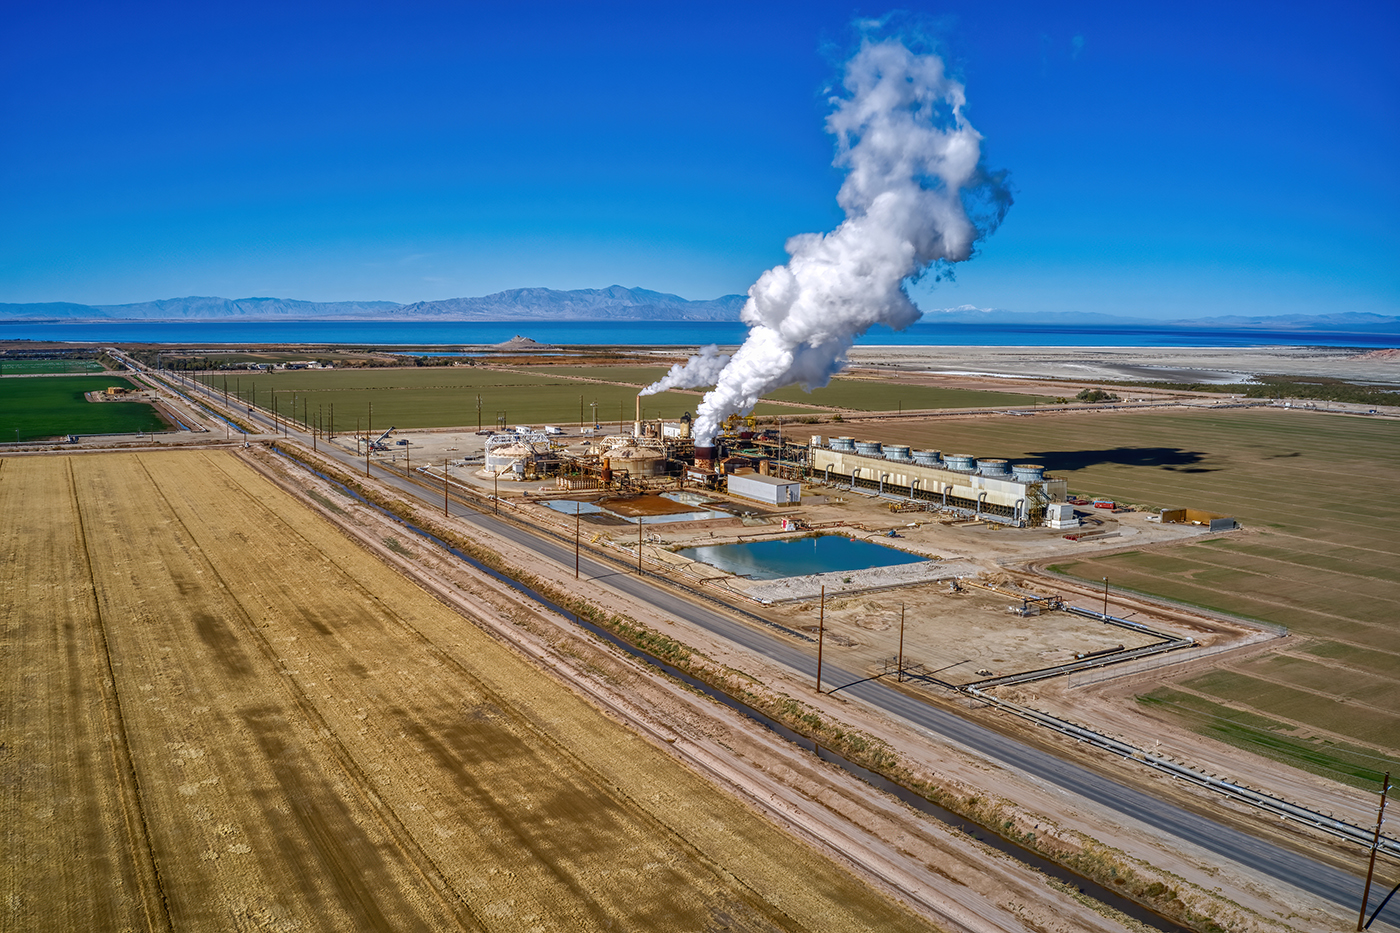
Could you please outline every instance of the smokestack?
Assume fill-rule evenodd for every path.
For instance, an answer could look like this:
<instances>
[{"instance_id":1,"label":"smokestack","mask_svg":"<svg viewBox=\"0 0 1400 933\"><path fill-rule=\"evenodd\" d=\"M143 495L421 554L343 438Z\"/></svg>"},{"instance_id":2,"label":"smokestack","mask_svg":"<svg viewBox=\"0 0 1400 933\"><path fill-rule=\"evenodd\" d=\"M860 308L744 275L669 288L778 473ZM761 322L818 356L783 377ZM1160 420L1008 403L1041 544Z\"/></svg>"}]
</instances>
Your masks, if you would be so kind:
<instances>
[{"instance_id":1,"label":"smokestack","mask_svg":"<svg viewBox=\"0 0 1400 933\"><path fill-rule=\"evenodd\" d=\"M695 461L697 468L708 470L713 470L717 452L717 448L713 445L695 446Z\"/></svg>"},{"instance_id":2,"label":"smokestack","mask_svg":"<svg viewBox=\"0 0 1400 933\"><path fill-rule=\"evenodd\" d=\"M899 40L866 40L845 68L844 97L836 98L826 128L838 138L836 164L848 172L837 198L847 218L830 234L801 234L788 240L789 264L767 270L751 288L740 318L751 328L742 347L727 361L711 346L643 392L671 387L715 385L701 403L693 430L698 445L710 445L728 414L750 412L762 395L790 384L821 388L846 364L846 355L856 339L877 323L900 331L922 316L905 291L905 282L926 272L936 263L953 263L971 259L977 241L994 231L1012 202L1002 174L988 173L980 162L980 135L964 117L964 86L946 75L942 60L934 54L915 54Z\"/></svg>"},{"instance_id":3,"label":"smokestack","mask_svg":"<svg viewBox=\"0 0 1400 933\"><path fill-rule=\"evenodd\" d=\"M639 393L636 399L636 409L634 427L634 437L638 438L642 437L642 395Z\"/></svg>"}]
</instances>

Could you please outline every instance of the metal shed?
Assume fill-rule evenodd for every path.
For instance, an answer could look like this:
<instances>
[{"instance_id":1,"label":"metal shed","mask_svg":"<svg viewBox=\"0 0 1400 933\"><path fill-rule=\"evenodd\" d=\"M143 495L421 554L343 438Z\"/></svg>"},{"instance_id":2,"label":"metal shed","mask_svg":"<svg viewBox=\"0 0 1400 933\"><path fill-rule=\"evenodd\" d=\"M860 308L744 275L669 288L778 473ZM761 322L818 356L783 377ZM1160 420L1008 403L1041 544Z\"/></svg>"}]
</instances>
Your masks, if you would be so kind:
<instances>
[{"instance_id":1,"label":"metal shed","mask_svg":"<svg viewBox=\"0 0 1400 933\"><path fill-rule=\"evenodd\" d=\"M733 495L775 505L795 504L800 502L801 482L753 473L728 475L727 491Z\"/></svg>"}]
</instances>

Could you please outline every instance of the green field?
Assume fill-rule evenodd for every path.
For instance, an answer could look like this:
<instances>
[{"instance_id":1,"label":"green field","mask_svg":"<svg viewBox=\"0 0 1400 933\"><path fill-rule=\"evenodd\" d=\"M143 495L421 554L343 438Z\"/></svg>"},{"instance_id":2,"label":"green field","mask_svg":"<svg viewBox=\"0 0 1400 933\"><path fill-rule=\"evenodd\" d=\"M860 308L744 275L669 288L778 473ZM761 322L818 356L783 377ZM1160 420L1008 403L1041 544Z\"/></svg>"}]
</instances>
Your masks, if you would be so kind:
<instances>
[{"instance_id":1,"label":"green field","mask_svg":"<svg viewBox=\"0 0 1400 933\"><path fill-rule=\"evenodd\" d=\"M1400 688L1400 633L1400 500L1389 491L1400 457L1400 425L1393 421L1274 409L1237 409L1140 413L1106 411L928 424L915 429L881 425L863 433L875 439L1046 465L1054 475L1068 477L1071 491L1155 508L1187 506L1235 516L1247 530L1212 540L1059 563L1057 570L1095 583L1107 576L1113 587L1161 596L1287 627L1293 635L1268 657L1291 659L1237 665L1188 687L1204 703L1294 726L1303 747L1349 740L1392 755L1400 745Z\"/></svg>"},{"instance_id":2,"label":"green field","mask_svg":"<svg viewBox=\"0 0 1400 933\"><path fill-rule=\"evenodd\" d=\"M118 376L55 376L39 378L9 378L0 380L0 441L24 441L73 434L161 432L169 429L150 404L139 402L87 402L83 393L101 390L112 385L131 386L130 382Z\"/></svg>"},{"instance_id":3,"label":"green field","mask_svg":"<svg viewBox=\"0 0 1400 933\"><path fill-rule=\"evenodd\" d=\"M881 411L962 408L992 408L1031 405L1043 399L1039 397L1020 394L891 384L864 379L836 377L828 386L808 392L797 386L792 386L767 394L766 399L797 404L855 411ZM550 367L548 371L534 370L541 375L556 374L627 383L641 387L656 382L670 367L650 367Z\"/></svg>"},{"instance_id":4,"label":"green field","mask_svg":"<svg viewBox=\"0 0 1400 933\"><path fill-rule=\"evenodd\" d=\"M105 371L105 366L94 360L64 359L40 359L6 360L0 359L0 376L47 374L89 373Z\"/></svg>"},{"instance_id":5,"label":"green field","mask_svg":"<svg viewBox=\"0 0 1400 933\"><path fill-rule=\"evenodd\" d=\"M635 414L636 387L579 381L532 374L472 368L444 368L321 371L307 370L227 378L229 397L238 395L270 410L275 405L280 412L314 417L318 411L328 425L333 405L336 431L347 432L369 424L372 409L373 424L384 428L477 427L478 421L486 429L495 425L501 412L507 425L573 425L592 423L595 401L597 418L605 426L618 424L620 418L630 426ZM688 410L693 413L701 398L694 394L662 393L644 398L644 417L676 419ZM223 374L202 379L220 392L225 387Z\"/></svg>"}]
</instances>

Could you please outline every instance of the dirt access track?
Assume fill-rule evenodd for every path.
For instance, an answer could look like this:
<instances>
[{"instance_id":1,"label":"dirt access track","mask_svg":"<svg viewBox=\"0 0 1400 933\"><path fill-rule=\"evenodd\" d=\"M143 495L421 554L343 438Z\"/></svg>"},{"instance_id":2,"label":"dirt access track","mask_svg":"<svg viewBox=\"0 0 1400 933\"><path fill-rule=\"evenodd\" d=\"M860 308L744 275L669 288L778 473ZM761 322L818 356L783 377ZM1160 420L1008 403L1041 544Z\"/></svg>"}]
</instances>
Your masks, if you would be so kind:
<instances>
[{"instance_id":1,"label":"dirt access track","mask_svg":"<svg viewBox=\"0 0 1400 933\"><path fill-rule=\"evenodd\" d=\"M928 922L765 819L644 737L606 716L559 681L378 559L229 452L173 451L0 459L1 632L0 779L3 795L1 928L21 930L228 929L425 930L779 930L930 929Z\"/></svg>"}]
</instances>

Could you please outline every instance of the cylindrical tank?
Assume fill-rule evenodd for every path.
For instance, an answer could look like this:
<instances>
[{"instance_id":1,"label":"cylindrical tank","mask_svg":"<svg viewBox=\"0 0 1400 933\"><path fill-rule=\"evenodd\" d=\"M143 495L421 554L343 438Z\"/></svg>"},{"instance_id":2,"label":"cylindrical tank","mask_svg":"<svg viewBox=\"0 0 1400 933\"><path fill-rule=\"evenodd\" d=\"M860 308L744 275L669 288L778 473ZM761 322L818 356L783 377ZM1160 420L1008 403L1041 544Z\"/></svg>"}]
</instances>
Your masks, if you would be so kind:
<instances>
[{"instance_id":1,"label":"cylindrical tank","mask_svg":"<svg viewBox=\"0 0 1400 933\"><path fill-rule=\"evenodd\" d=\"M908 461L911 457L910 447L906 445L894 445L886 444L881 446L883 454L886 459Z\"/></svg>"},{"instance_id":2,"label":"cylindrical tank","mask_svg":"<svg viewBox=\"0 0 1400 933\"><path fill-rule=\"evenodd\" d=\"M689 439L692 435L692 415L687 411L681 416L680 423L680 431L679 435L681 439Z\"/></svg>"},{"instance_id":3,"label":"cylindrical tank","mask_svg":"<svg viewBox=\"0 0 1400 933\"><path fill-rule=\"evenodd\" d=\"M1012 468L1015 479L1020 482L1038 482L1044 480L1044 466L1037 464L1015 464Z\"/></svg>"},{"instance_id":4,"label":"cylindrical tank","mask_svg":"<svg viewBox=\"0 0 1400 933\"><path fill-rule=\"evenodd\" d=\"M714 469L717 448L713 445L697 445L695 448L695 461L697 468L708 470Z\"/></svg>"},{"instance_id":5,"label":"cylindrical tank","mask_svg":"<svg viewBox=\"0 0 1400 933\"><path fill-rule=\"evenodd\" d=\"M765 458L758 461L758 470L760 474L766 476L771 475L770 459Z\"/></svg>"},{"instance_id":6,"label":"cylindrical tank","mask_svg":"<svg viewBox=\"0 0 1400 933\"><path fill-rule=\"evenodd\" d=\"M976 469L976 458L970 455L958 454L951 454L946 457L947 467L952 470L971 472Z\"/></svg>"},{"instance_id":7,"label":"cylindrical tank","mask_svg":"<svg viewBox=\"0 0 1400 933\"><path fill-rule=\"evenodd\" d=\"M939 464L941 460L941 452L937 450L918 450L913 452L913 458L915 462L922 465L935 466Z\"/></svg>"},{"instance_id":8,"label":"cylindrical tank","mask_svg":"<svg viewBox=\"0 0 1400 933\"><path fill-rule=\"evenodd\" d=\"M846 436L830 438L830 447L833 451L850 452L855 452L855 443L853 438Z\"/></svg>"},{"instance_id":9,"label":"cylindrical tank","mask_svg":"<svg viewBox=\"0 0 1400 933\"><path fill-rule=\"evenodd\" d=\"M517 464L521 464L535 456L532 448L525 444L509 444L486 450L485 467L488 472L502 475L513 471Z\"/></svg>"},{"instance_id":10,"label":"cylindrical tank","mask_svg":"<svg viewBox=\"0 0 1400 933\"><path fill-rule=\"evenodd\" d=\"M665 457L661 451L647 447L624 447L610 451L609 459L613 474L626 473L634 477L650 477L659 475L664 471Z\"/></svg>"},{"instance_id":11,"label":"cylindrical tank","mask_svg":"<svg viewBox=\"0 0 1400 933\"><path fill-rule=\"evenodd\" d=\"M882 444L874 441L854 441L856 453L867 456L880 457L882 453Z\"/></svg>"},{"instance_id":12,"label":"cylindrical tank","mask_svg":"<svg viewBox=\"0 0 1400 933\"><path fill-rule=\"evenodd\" d=\"M1002 459L979 459L977 462L978 471L985 476L993 477L1010 476L1008 461Z\"/></svg>"},{"instance_id":13,"label":"cylindrical tank","mask_svg":"<svg viewBox=\"0 0 1400 933\"><path fill-rule=\"evenodd\" d=\"M613 476L609 459L605 458L602 463L600 474L601 479L604 484L610 484Z\"/></svg>"}]
</instances>

